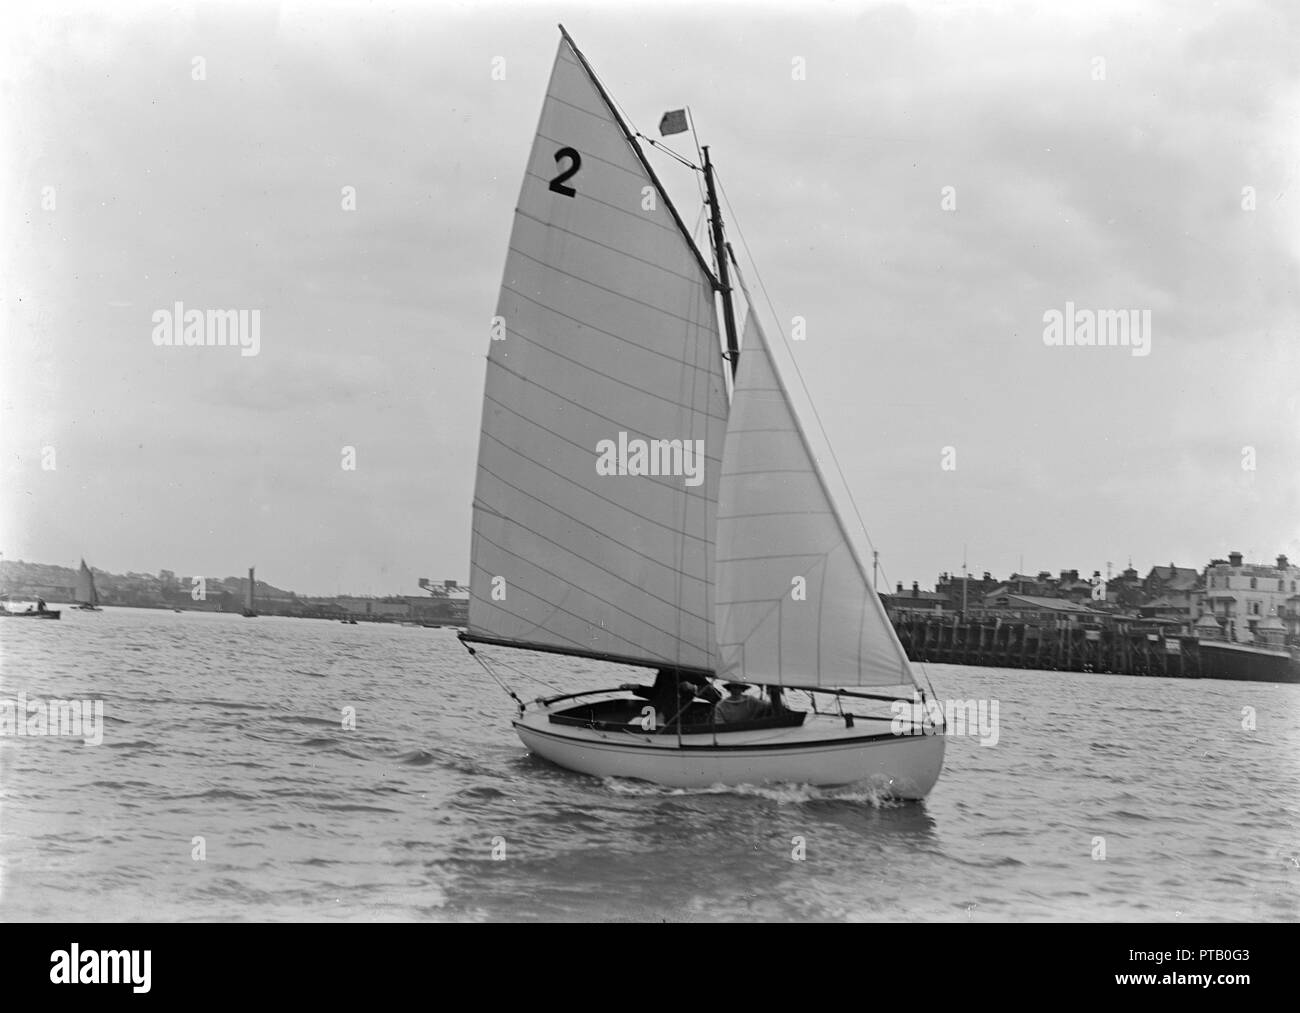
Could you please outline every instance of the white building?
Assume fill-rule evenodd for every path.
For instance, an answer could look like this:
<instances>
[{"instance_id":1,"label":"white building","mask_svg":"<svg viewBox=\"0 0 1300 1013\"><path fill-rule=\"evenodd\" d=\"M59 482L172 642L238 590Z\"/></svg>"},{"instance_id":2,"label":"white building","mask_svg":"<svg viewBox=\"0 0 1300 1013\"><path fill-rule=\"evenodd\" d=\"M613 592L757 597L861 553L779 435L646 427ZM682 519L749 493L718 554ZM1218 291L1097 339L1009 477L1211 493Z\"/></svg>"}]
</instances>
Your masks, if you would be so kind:
<instances>
[{"instance_id":1,"label":"white building","mask_svg":"<svg viewBox=\"0 0 1300 1013\"><path fill-rule=\"evenodd\" d=\"M1276 565L1260 564L1243 564L1242 553L1232 552L1228 561L1214 560L1205 568L1205 608L1220 622L1226 640L1250 645L1257 642L1256 633L1270 615L1276 614L1290 636L1300 635L1300 567L1289 564L1286 555L1278 555Z\"/></svg>"}]
</instances>

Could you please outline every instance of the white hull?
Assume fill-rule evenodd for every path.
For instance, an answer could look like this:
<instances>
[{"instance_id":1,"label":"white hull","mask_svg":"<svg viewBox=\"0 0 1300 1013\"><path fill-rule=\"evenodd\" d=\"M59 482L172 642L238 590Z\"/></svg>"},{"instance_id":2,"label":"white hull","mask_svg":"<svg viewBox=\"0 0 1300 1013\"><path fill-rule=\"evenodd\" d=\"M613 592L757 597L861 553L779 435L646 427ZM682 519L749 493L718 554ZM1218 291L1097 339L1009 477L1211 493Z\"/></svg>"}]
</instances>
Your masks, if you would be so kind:
<instances>
[{"instance_id":1,"label":"white hull","mask_svg":"<svg viewBox=\"0 0 1300 1013\"><path fill-rule=\"evenodd\" d=\"M513 724L528 750L564 768L594 776L638 779L678 788L702 788L718 785L788 783L833 786L864 783L890 796L906 799L923 799L939 778L944 756L943 735L891 735L886 724L866 721L847 729L842 720L811 717L803 727L680 736L608 731L552 723L544 709L515 720Z\"/></svg>"}]
</instances>

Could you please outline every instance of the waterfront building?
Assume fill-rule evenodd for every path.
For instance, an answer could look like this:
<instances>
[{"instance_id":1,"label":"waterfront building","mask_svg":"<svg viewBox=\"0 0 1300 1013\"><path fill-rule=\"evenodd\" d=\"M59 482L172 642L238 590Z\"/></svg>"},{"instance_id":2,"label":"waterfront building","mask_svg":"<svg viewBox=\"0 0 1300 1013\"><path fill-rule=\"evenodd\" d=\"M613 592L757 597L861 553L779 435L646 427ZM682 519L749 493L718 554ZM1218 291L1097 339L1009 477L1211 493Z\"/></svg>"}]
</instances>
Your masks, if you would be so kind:
<instances>
[{"instance_id":1,"label":"waterfront building","mask_svg":"<svg viewBox=\"0 0 1300 1013\"><path fill-rule=\"evenodd\" d=\"M940 591L921 591L917 582L913 582L911 590L905 591L902 583L898 582L895 594L880 594L882 601L891 616L909 614L923 614L931 616L941 616L946 612L951 612L954 607L947 594ZM960 608L960 596L955 606ZM960 595L960 583L956 592Z\"/></svg>"},{"instance_id":2,"label":"waterfront building","mask_svg":"<svg viewBox=\"0 0 1300 1013\"><path fill-rule=\"evenodd\" d=\"M1112 602L1123 608L1135 608L1149 598L1144 589L1144 581L1131 564L1119 575L1107 581L1107 601Z\"/></svg>"},{"instance_id":3,"label":"waterfront building","mask_svg":"<svg viewBox=\"0 0 1300 1013\"><path fill-rule=\"evenodd\" d=\"M1093 586L1087 579L1081 579L1078 569L1061 570L1059 579L1055 583L1055 596L1080 604L1092 600Z\"/></svg>"},{"instance_id":4,"label":"waterfront building","mask_svg":"<svg viewBox=\"0 0 1300 1013\"><path fill-rule=\"evenodd\" d=\"M1215 641L1224 640L1224 630L1219 620L1215 618L1213 614L1207 611L1198 618L1193 627L1193 633L1198 639Z\"/></svg>"},{"instance_id":5,"label":"waterfront building","mask_svg":"<svg viewBox=\"0 0 1300 1013\"><path fill-rule=\"evenodd\" d=\"M1263 643L1265 637L1256 634L1276 635L1276 624L1264 628L1265 620L1274 615L1282 629L1284 639L1296 640L1300 635L1296 611L1300 604L1300 567L1290 563L1286 555L1278 555L1274 565L1245 563L1241 552L1231 552L1228 560L1214 559L1205 569L1205 608L1217 619L1228 642L1247 644Z\"/></svg>"},{"instance_id":6,"label":"waterfront building","mask_svg":"<svg viewBox=\"0 0 1300 1013\"><path fill-rule=\"evenodd\" d=\"M935 593L944 596L949 603L948 608L959 612L962 608L964 598L968 606L976 603L1000 586L1000 582L994 579L988 571L984 571L981 577L977 578L972 574L967 575L942 573L936 584Z\"/></svg>"},{"instance_id":7,"label":"waterfront building","mask_svg":"<svg viewBox=\"0 0 1300 1013\"><path fill-rule=\"evenodd\" d=\"M1142 590L1145 602L1143 614L1157 614L1171 618L1178 618L1189 624L1199 616L1203 599L1204 581L1194 568L1180 567L1171 562L1168 566L1154 566L1142 582ZM1145 609L1158 604L1161 611L1148 613Z\"/></svg>"},{"instance_id":8,"label":"waterfront building","mask_svg":"<svg viewBox=\"0 0 1300 1013\"><path fill-rule=\"evenodd\" d=\"M411 619L411 607L408 601L402 598L378 598L347 596L340 596L332 600L350 617L378 621L403 621Z\"/></svg>"},{"instance_id":9,"label":"waterfront building","mask_svg":"<svg viewBox=\"0 0 1300 1013\"><path fill-rule=\"evenodd\" d=\"M1010 619L1039 624L1068 623L1101 623L1112 618L1108 613L1100 612L1080 603L1061 598L1014 594L1000 588L984 598L977 608L970 609L973 619Z\"/></svg>"}]
</instances>

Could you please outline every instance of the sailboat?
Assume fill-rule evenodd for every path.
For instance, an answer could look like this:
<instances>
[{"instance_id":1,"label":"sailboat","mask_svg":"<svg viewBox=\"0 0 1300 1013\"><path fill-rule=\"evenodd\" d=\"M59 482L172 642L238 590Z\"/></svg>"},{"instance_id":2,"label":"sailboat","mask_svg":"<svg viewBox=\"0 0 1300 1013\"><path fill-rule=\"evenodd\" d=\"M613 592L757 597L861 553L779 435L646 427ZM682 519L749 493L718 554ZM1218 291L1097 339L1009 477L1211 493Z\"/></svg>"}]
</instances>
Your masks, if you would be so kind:
<instances>
[{"instance_id":1,"label":"sailboat","mask_svg":"<svg viewBox=\"0 0 1300 1013\"><path fill-rule=\"evenodd\" d=\"M699 153L711 220L711 263L697 246L630 128L564 26L517 205L488 356L473 511L469 620L460 640L493 676L499 647L654 669L653 685L629 683L523 701L515 692L514 729L530 752L571 771L686 788L778 782L831 786L867 783L886 795L918 800L929 792L941 772L945 739L829 491L724 235L708 146ZM749 305L741 343L737 333L731 268Z\"/></svg>"},{"instance_id":2,"label":"sailboat","mask_svg":"<svg viewBox=\"0 0 1300 1013\"><path fill-rule=\"evenodd\" d=\"M74 600L76 610L89 611L103 611L99 607L100 601L94 581L93 573L82 558L80 562L80 566L76 581Z\"/></svg>"}]
</instances>

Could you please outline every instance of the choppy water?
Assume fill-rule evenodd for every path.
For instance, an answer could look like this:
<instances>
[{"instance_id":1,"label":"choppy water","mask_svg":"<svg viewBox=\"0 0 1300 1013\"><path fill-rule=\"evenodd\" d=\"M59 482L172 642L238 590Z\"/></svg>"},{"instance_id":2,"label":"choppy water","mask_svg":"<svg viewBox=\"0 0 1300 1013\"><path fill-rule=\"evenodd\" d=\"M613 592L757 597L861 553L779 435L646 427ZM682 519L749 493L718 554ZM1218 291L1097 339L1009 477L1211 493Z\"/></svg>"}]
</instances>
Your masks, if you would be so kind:
<instances>
[{"instance_id":1,"label":"choppy water","mask_svg":"<svg viewBox=\"0 0 1300 1013\"><path fill-rule=\"evenodd\" d=\"M0 698L99 698L105 702L104 740L95 746L74 738L0 736L0 917L9 920L891 919L1282 920L1300 916L1300 687L927 666L940 696L999 700L999 741L950 738L944 775L926 803L882 802L864 791L821 791L799 786L686 792L575 776L528 757L508 724L509 701L445 630L111 608L99 614L68 613L59 623L4 621L0 626ZM590 687L596 664L498 652L495 656L561 687ZM795 836L806 841L806 861L791 860ZM1242 729L1244 707L1255 708L1257 729ZM341 727L346 707L356 708L356 730ZM1097 837L1105 838L1105 860L1094 859ZM541 688L514 677L530 697Z\"/></svg>"}]
</instances>

